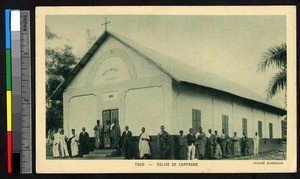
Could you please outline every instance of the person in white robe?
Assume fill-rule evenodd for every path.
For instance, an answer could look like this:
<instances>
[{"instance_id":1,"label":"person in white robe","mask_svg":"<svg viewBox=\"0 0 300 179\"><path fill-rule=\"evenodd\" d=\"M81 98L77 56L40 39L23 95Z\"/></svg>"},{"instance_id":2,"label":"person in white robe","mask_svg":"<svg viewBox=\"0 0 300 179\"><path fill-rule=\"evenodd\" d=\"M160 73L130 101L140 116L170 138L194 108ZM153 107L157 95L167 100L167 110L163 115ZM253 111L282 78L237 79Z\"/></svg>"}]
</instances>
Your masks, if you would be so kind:
<instances>
[{"instance_id":1,"label":"person in white robe","mask_svg":"<svg viewBox=\"0 0 300 179\"><path fill-rule=\"evenodd\" d=\"M60 133L60 142L59 140L61 152L62 156L60 157L69 157L69 155L67 147L66 140L68 139L66 135L64 134L64 130L62 129Z\"/></svg>"},{"instance_id":2,"label":"person in white robe","mask_svg":"<svg viewBox=\"0 0 300 179\"><path fill-rule=\"evenodd\" d=\"M53 149L52 147L53 153L53 157L55 158L59 157L59 146L60 134L57 129L55 129L53 137L53 143L52 141Z\"/></svg>"},{"instance_id":3,"label":"person in white robe","mask_svg":"<svg viewBox=\"0 0 300 179\"><path fill-rule=\"evenodd\" d=\"M254 138L253 136L254 148L254 155L258 155L259 143L260 137L259 137L257 132L256 131Z\"/></svg>"},{"instance_id":4,"label":"person in white robe","mask_svg":"<svg viewBox=\"0 0 300 179\"><path fill-rule=\"evenodd\" d=\"M149 143L150 142L150 138L148 134L146 132L145 134L145 130L144 126L141 130L142 132L140 136L139 143L139 157L142 158L148 158L151 154Z\"/></svg>"},{"instance_id":5,"label":"person in white robe","mask_svg":"<svg viewBox=\"0 0 300 179\"><path fill-rule=\"evenodd\" d=\"M71 157L75 157L77 156L79 151L78 145L78 141L79 139L77 134L76 136L75 129L72 129L72 133L69 138L68 140L70 141L71 154L70 155Z\"/></svg>"}]
</instances>

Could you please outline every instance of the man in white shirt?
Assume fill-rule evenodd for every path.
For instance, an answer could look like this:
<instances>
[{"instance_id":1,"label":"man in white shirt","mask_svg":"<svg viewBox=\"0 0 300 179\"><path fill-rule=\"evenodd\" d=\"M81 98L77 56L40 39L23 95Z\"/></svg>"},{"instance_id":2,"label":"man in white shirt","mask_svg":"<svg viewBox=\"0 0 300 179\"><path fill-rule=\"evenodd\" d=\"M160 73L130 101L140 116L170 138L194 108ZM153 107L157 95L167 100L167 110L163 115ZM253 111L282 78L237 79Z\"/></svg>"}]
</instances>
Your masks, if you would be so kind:
<instances>
[{"instance_id":1,"label":"man in white shirt","mask_svg":"<svg viewBox=\"0 0 300 179\"><path fill-rule=\"evenodd\" d=\"M62 157L69 157L69 154L67 148L66 140L68 139L64 133L64 132L63 128L60 133L60 139L59 143L60 142Z\"/></svg>"},{"instance_id":2,"label":"man in white shirt","mask_svg":"<svg viewBox=\"0 0 300 179\"><path fill-rule=\"evenodd\" d=\"M259 143L260 137L259 137L257 132L256 131L254 138L253 136L254 148L254 155L258 155Z\"/></svg>"},{"instance_id":3,"label":"man in white shirt","mask_svg":"<svg viewBox=\"0 0 300 179\"><path fill-rule=\"evenodd\" d=\"M59 157L59 144L60 134L58 130L56 129L55 129L53 137L53 149L52 147L53 153L53 157L55 158Z\"/></svg>"}]
</instances>

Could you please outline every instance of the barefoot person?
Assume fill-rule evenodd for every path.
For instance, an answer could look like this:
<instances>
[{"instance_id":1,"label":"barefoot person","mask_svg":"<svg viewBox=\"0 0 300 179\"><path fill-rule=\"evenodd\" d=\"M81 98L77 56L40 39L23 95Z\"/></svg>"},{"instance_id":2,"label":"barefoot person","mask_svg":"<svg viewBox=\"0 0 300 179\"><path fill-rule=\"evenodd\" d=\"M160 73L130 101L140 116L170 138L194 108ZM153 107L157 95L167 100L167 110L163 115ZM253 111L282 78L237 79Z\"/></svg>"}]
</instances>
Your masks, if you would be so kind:
<instances>
[{"instance_id":1,"label":"barefoot person","mask_svg":"<svg viewBox=\"0 0 300 179\"><path fill-rule=\"evenodd\" d=\"M121 133L119 125L116 123L116 119L114 118L110 128L111 134L110 132L111 136L111 145L112 149L117 149L119 146L119 141Z\"/></svg>"},{"instance_id":2,"label":"barefoot person","mask_svg":"<svg viewBox=\"0 0 300 179\"><path fill-rule=\"evenodd\" d=\"M228 135L229 134L226 134L224 129L222 129L222 134L220 136L222 141L221 142L221 147L223 155L223 157L230 157L231 155L230 147L229 143L230 139Z\"/></svg>"},{"instance_id":3,"label":"barefoot person","mask_svg":"<svg viewBox=\"0 0 300 179\"><path fill-rule=\"evenodd\" d=\"M59 146L60 134L57 128L56 130L55 128L53 138L53 143L52 141L53 145L53 149L52 147L53 153L53 157L55 158L59 157Z\"/></svg>"},{"instance_id":4,"label":"barefoot person","mask_svg":"<svg viewBox=\"0 0 300 179\"><path fill-rule=\"evenodd\" d=\"M158 142L161 154L161 159L166 159L168 158L169 144L170 146L169 141L169 135L167 131L166 133L164 126L161 126L161 131L158 135Z\"/></svg>"},{"instance_id":5,"label":"barefoot person","mask_svg":"<svg viewBox=\"0 0 300 179\"><path fill-rule=\"evenodd\" d=\"M206 149L207 138L205 134L202 130L202 127L199 127L199 131L196 135L196 142L197 144L196 149L198 150L196 150L198 154L198 159L204 159L205 155Z\"/></svg>"},{"instance_id":6,"label":"barefoot person","mask_svg":"<svg viewBox=\"0 0 300 179\"><path fill-rule=\"evenodd\" d=\"M258 155L259 147L259 143L260 137L259 137L257 132L255 132L255 135L253 139L254 147L254 155Z\"/></svg>"},{"instance_id":7,"label":"barefoot person","mask_svg":"<svg viewBox=\"0 0 300 179\"><path fill-rule=\"evenodd\" d=\"M78 155L78 150L79 152L78 145L78 135L76 135L75 130L76 129L72 129L72 133L69 138L68 140L70 141L70 145L71 151L70 156L73 157L77 157Z\"/></svg>"},{"instance_id":8,"label":"barefoot person","mask_svg":"<svg viewBox=\"0 0 300 179\"><path fill-rule=\"evenodd\" d=\"M218 134L218 132L219 131L215 130L215 159L220 159L222 158L221 143L221 139Z\"/></svg>"},{"instance_id":9,"label":"barefoot person","mask_svg":"<svg viewBox=\"0 0 300 179\"><path fill-rule=\"evenodd\" d=\"M103 128L104 127L100 124L100 120L97 120L96 124L97 122L96 126L95 124L93 131L94 129L95 144L95 149L100 149L101 143L102 143L101 136Z\"/></svg>"},{"instance_id":10,"label":"barefoot person","mask_svg":"<svg viewBox=\"0 0 300 179\"><path fill-rule=\"evenodd\" d=\"M237 135L237 132L234 132L234 136L232 138L233 143L234 147L233 154L236 158L237 157L241 155L241 150L239 138Z\"/></svg>"},{"instance_id":11,"label":"barefoot person","mask_svg":"<svg viewBox=\"0 0 300 179\"><path fill-rule=\"evenodd\" d=\"M241 139L241 153L243 156L247 156L248 154L248 150L249 146L248 145L248 138L245 132L244 131Z\"/></svg>"},{"instance_id":12,"label":"barefoot person","mask_svg":"<svg viewBox=\"0 0 300 179\"><path fill-rule=\"evenodd\" d=\"M146 128L142 127L139 142L139 157L142 159L147 159L151 156L150 145L149 147L150 140L149 136L145 131L145 129Z\"/></svg>"},{"instance_id":13,"label":"barefoot person","mask_svg":"<svg viewBox=\"0 0 300 179\"><path fill-rule=\"evenodd\" d=\"M212 130L210 129L207 131L209 132L209 136L207 142L207 155L209 159L213 159L214 157L214 152L215 140L215 136L216 135L212 134Z\"/></svg>"},{"instance_id":14,"label":"barefoot person","mask_svg":"<svg viewBox=\"0 0 300 179\"><path fill-rule=\"evenodd\" d=\"M104 132L103 140L104 138L104 148L107 149L111 147L111 143L110 130L110 121L107 121L105 126L104 127L103 134Z\"/></svg>"},{"instance_id":15,"label":"barefoot person","mask_svg":"<svg viewBox=\"0 0 300 179\"><path fill-rule=\"evenodd\" d=\"M59 144L60 142L60 147L62 156L60 157L69 157L69 153L67 148L67 144L66 142L68 139L66 135L65 136L64 131L63 128L60 132L60 136L59 140L60 138Z\"/></svg>"}]
</instances>

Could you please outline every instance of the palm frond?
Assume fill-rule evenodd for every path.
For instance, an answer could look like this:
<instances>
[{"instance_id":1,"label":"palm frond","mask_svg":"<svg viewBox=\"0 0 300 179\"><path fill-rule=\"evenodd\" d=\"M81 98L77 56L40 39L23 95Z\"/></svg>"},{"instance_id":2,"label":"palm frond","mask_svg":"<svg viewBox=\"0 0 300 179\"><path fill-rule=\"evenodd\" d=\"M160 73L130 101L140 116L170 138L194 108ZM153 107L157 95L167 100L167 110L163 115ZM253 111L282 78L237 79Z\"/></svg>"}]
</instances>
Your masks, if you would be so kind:
<instances>
[{"instance_id":1,"label":"palm frond","mask_svg":"<svg viewBox=\"0 0 300 179\"><path fill-rule=\"evenodd\" d=\"M269 83L268 90L267 88L268 98L272 98L276 93L283 90L286 91L286 72L287 71L283 70L279 72L271 79L271 81Z\"/></svg>"},{"instance_id":2,"label":"palm frond","mask_svg":"<svg viewBox=\"0 0 300 179\"><path fill-rule=\"evenodd\" d=\"M283 44L276 46L268 48L266 52L264 53L262 57L262 61L258 64L258 71L265 71L269 66L274 65L279 68L284 69L286 69L287 55L287 47L285 43L284 42Z\"/></svg>"}]
</instances>

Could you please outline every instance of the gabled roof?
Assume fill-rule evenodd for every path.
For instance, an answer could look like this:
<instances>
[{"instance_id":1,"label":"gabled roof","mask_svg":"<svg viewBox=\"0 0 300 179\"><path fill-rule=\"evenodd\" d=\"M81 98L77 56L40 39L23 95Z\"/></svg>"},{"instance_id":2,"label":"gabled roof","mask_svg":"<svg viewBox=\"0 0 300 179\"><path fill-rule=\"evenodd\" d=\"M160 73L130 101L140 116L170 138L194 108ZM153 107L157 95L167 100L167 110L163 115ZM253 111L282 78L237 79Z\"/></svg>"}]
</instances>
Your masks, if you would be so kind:
<instances>
[{"instance_id":1,"label":"gabled roof","mask_svg":"<svg viewBox=\"0 0 300 179\"><path fill-rule=\"evenodd\" d=\"M228 80L222 78L216 75L206 72L187 64L173 58L167 56L161 53L148 48L142 45L132 41L112 32L105 31L98 39L89 50L78 64L76 65L69 78L59 85L55 91L50 97L50 99L61 99L62 94L64 90L72 80L89 61L93 55L103 43L109 36L115 39L124 45L128 47L138 54L142 56L152 64L178 82L189 83L212 89L230 94L238 97L265 105L269 107L273 108L281 114L287 113L286 111L277 105L272 103L265 98L244 87L241 85Z\"/></svg>"}]
</instances>

